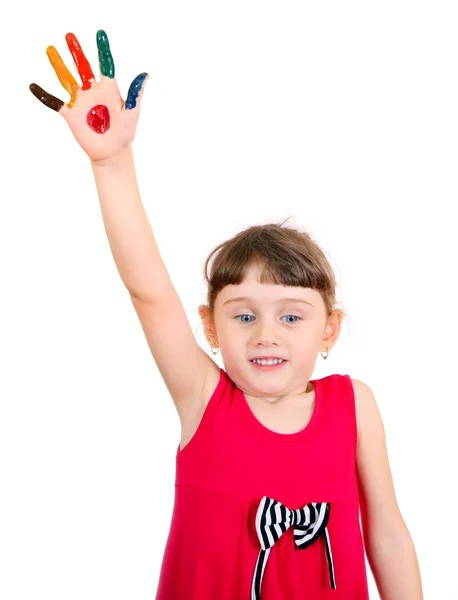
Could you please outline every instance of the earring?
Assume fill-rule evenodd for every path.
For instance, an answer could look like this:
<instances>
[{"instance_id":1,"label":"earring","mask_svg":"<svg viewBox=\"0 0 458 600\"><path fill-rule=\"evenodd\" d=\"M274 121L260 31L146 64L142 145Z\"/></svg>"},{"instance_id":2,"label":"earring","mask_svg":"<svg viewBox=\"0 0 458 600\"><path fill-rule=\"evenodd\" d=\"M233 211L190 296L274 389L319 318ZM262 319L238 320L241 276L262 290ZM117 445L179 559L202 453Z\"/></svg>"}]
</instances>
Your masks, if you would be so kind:
<instances>
[{"instance_id":1,"label":"earring","mask_svg":"<svg viewBox=\"0 0 458 600\"><path fill-rule=\"evenodd\" d=\"M321 353L322 358L325 360L327 359L329 355L329 351L326 351L326 356L323 355L323 353Z\"/></svg>"},{"instance_id":2,"label":"earring","mask_svg":"<svg viewBox=\"0 0 458 600\"><path fill-rule=\"evenodd\" d=\"M216 355L218 353L219 349L220 348L216 348L216 351L214 351L214 350L211 346L211 351L213 355Z\"/></svg>"}]
</instances>

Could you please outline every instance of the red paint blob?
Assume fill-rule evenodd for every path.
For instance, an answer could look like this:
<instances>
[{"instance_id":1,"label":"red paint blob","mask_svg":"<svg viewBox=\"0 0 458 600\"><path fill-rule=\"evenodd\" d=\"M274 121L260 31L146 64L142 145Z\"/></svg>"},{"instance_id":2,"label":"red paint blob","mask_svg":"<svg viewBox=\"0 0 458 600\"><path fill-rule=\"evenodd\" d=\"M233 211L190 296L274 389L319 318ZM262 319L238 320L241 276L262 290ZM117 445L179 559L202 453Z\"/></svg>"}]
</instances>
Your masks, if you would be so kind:
<instances>
[{"instance_id":1,"label":"red paint blob","mask_svg":"<svg viewBox=\"0 0 458 600\"><path fill-rule=\"evenodd\" d=\"M108 109L105 105L96 105L88 112L87 117L87 122L90 127L96 132L102 134L108 130L110 126L110 115Z\"/></svg>"}]
</instances>

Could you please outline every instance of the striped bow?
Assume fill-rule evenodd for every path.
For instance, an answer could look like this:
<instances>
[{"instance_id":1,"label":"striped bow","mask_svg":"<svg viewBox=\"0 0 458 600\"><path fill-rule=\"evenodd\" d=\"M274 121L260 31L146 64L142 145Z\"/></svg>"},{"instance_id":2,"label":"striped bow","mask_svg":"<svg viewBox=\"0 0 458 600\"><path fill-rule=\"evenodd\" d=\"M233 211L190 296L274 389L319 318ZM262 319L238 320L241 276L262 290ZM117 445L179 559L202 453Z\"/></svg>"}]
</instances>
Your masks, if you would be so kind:
<instances>
[{"instance_id":1,"label":"striped bow","mask_svg":"<svg viewBox=\"0 0 458 600\"><path fill-rule=\"evenodd\" d=\"M331 503L310 503L297 510L290 510L281 503L264 495L259 505L256 516L256 528L261 547L254 574L251 591L251 600L259 600L262 580L265 568L270 551L275 542L288 530L290 526L294 526L294 539L296 546L300 549L304 549L310 545L323 534L324 536L326 556L328 564L330 581L330 588L336 589L329 535L326 528L330 514Z\"/></svg>"}]
</instances>

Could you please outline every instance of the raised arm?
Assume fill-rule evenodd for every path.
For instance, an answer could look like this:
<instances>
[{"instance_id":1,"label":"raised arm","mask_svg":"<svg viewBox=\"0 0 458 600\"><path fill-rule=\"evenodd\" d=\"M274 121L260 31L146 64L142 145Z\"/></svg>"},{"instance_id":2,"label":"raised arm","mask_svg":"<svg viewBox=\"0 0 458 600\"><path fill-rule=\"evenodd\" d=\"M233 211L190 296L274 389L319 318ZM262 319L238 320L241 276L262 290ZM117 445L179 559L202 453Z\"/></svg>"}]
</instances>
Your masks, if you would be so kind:
<instances>
[{"instance_id":1,"label":"raised arm","mask_svg":"<svg viewBox=\"0 0 458 600\"><path fill-rule=\"evenodd\" d=\"M104 163L92 165L100 201L104 224L112 253L121 278L130 294L131 300L140 322L150 350L183 422L187 415L199 411L199 403L205 402L204 385L208 371L213 371L213 382L215 378L215 363L197 344L180 299L162 259L152 230L141 201L135 173L132 150L128 149L125 153Z\"/></svg>"},{"instance_id":2,"label":"raised arm","mask_svg":"<svg viewBox=\"0 0 458 600\"><path fill-rule=\"evenodd\" d=\"M189 411L188 403L199 401L208 372L215 370L216 364L197 344L182 305L163 262L141 200L135 172L132 146L139 117L140 104L148 74L143 73L134 79L129 89L126 101L122 99L114 76L115 70L108 39L105 32L101 30L96 33L100 67L100 82L96 81L91 68L75 36L70 33L65 37L82 82L81 88L72 76L54 47L47 47L48 57L61 83L71 96L68 104L49 94L36 84L30 84L30 90L44 104L64 117L77 141L90 159L99 198L104 225L111 251L121 278L129 293L154 359L181 417Z\"/></svg>"}]
</instances>

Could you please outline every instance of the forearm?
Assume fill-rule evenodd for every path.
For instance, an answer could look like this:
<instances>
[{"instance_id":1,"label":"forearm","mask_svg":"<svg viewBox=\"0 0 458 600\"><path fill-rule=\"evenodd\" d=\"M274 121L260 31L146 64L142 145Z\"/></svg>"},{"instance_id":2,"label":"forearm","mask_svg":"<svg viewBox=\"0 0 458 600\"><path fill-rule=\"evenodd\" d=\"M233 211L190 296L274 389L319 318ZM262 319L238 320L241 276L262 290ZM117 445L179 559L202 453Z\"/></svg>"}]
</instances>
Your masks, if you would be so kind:
<instances>
[{"instance_id":1,"label":"forearm","mask_svg":"<svg viewBox=\"0 0 458 600\"><path fill-rule=\"evenodd\" d=\"M381 600L423 600L423 596L419 566L414 546L410 534L406 528L405 533L397 538L379 539L371 545L366 548L367 557L374 577Z\"/></svg>"},{"instance_id":2,"label":"forearm","mask_svg":"<svg viewBox=\"0 0 458 600\"><path fill-rule=\"evenodd\" d=\"M141 298L154 298L167 286L170 280L168 272L162 259L153 233L141 200L135 170L132 148L130 147L123 154L113 159L91 163L95 179L105 229L113 257L121 278L131 295Z\"/></svg>"}]
</instances>

